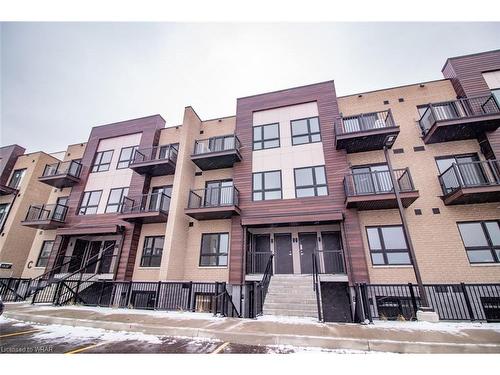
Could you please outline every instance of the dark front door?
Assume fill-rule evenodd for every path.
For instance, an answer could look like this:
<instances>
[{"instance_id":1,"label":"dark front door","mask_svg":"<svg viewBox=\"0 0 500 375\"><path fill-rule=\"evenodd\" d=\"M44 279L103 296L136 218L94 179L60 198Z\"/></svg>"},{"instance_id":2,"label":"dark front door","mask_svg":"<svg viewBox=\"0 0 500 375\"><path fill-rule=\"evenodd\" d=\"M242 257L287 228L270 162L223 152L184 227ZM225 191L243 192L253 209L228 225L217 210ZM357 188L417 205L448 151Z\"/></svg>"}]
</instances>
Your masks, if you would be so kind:
<instances>
[{"instance_id":1,"label":"dark front door","mask_svg":"<svg viewBox=\"0 0 500 375\"><path fill-rule=\"evenodd\" d=\"M345 273L342 252L342 248L341 241L340 232L322 232L321 237L322 237L323 251L319 253L320 270L326 273Z\"/></svg>"},{"instance_id":2,"label":"dark front door","mask_svg":"<svg viewBox=\"0 0 500 375\"><path fill-rule=\"evenodd\" d=\"M292 274L293 272L292 244L292 239L291 234L287 233L280 233L274 235L275 252L275 274Z\"/></svg>"},{"instance_id":3,"label":"dark front door","mask_svg":"<svg viewBox=\"0 0 500 375\"><path fill-rule=\"evenodd\" d=\"M68 268L68 272L71 273L77 271L81 268L85 254L86 249L87 247L88 241L77 239L75 243Z\"/></svg>"},{"instance_id":4,"label":"dark front door","mask_svg":"<svg viewBox=\"0 0 500 375\"><path fill-rule=\"evenodd\" d=\"M252 273L264 273L271 253L270 246L270 234L258 234L253 236L254 244L254 249L251 260L253 265L252 269Z\"/></svg>"},{"instance_id":5,"label":"dark front door","mask_svg":"<svg viewBox=\"0 0 500 375\"><path fill-rule=\"evenodd\" d=\"M85 268L84 273L94 273L96 269L97 263L96 261L99 257L102 242L100 241L91 241L88 247L88 250L86 258L86 263L93 263L91 264Z\"/></svg>"},{"instance_id":6,"label":"dark front door","mask_svg":"<svg viewBox=\"0 0 500 375\"><path fill-rule=\"evenodd\" d=\"M300 254L301 274L312 274L312 254L316 251L317 247L317 233L299 233L299 244Z\"/></svg>"}]
</instances>

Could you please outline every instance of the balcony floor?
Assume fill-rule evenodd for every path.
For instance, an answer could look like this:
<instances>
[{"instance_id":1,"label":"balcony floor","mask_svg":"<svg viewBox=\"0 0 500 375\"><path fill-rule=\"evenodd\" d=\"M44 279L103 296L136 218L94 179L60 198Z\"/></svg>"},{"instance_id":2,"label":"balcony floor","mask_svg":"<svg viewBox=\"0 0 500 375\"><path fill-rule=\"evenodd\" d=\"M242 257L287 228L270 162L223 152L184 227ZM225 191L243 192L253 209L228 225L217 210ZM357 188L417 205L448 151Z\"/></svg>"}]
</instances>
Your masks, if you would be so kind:
<instances>
[{"instance_id":1,"label":"balcony floor","mask_svg":"<svg viewBox=\"0 0 500 375\"><path fill-rule=\"evenodd\" d=\"M474 187L464 188L458 189L447 195L442 198L445 205L473 204L480 203L485 203L500 202L500 184L490 186Z\"/></svg>"},{"instance_id":2,"label":"balcony floor","mask_svg":"<svg viewBox=\"0 0 500 375\"><path fill-rule=\"evenodd\" d=\"M359 210L393 209L398 208L396 197L395 193L383 193L377 194L351 196L346 197L346 208L355 208ZM419 191L412 191L410 192L401 192L400 195L402 203L405 208L409 207L419 196Z\"/></svg>"},{"instance_id":3,"label":"balcony floor","mask_svg":"<svg viewBox=\"0 0 500 375\"><path fill-rule=\"evenodd\" d=\"M136 162L128 166L137 173L143 175L157 176L172 175L175 173L176 163L168 159L159 159L161 160L156 160L141 162Z\"/></svg>"},{"instance_id":4,"label":"balcony floor","mask_svg":"<svg viewBox=\"0 0 500 375\"><path fill-rule=\"evenodd\" d=\"M233 166L235 162L240 162L242 159L241 155L238 150L230 150L226 151L216 152L212 153L200 154L199 155L195 154L191 155L191 160L202 170L211 170L216 169L229 168Z\"/></svg>"},{"instance_id":5,"label":"balcony floor","mask_svg":"<svg viewBox=\"0 0 500 375\"><path fill-rule=\"evenodd\" d=\"M488 115L439 121L434 124L423 138L425 144L471 139L475 139L476 138L485 132L494 131L500 127L500 113Z\"/></svg>"},{"instance_id":6,"label":"balcony floor","mask_svg":"<svg viewBox=\"0 0 500 375\"><path fill-rule=\"evenodd\" d=\"M236 206L231 206L214 207L194 208L185 208L185 214L197 220L205 220L226 219L230 219L234 215L240 215L240 209Z\"/></svg>"},{"instance_id":7,"label":"balcony floor","mask_svg":"<svg viewBox=\"0 0 500 375\"><path fill-rule=\"evenodd\" d=\"M5 185L0 185L0 196L6 195L10 195L16 193L17 191L16 189L9 187Z\"/></svg>"},{"instance_id":8,"label":"balcony floor","mask_svg":"<svg viewBox=\"0 0 500 375\"><path fill-rule=\"evenodd\" d=\"M167 222L168 218L168 213L161 211L148 211L150 212L144 211L146 212L136 212L120 214L119 217L122 220L129 222L139 222L144 224L157 223L163 223Z\"/></svg>"},{"instance_id":9,"label":"balcony floor","mask_svg":"<svg viewBox=\"0 0 500 375\"><path fill-rule=\"evenodd\" d=\"M364 131L340 134L336 136L336 149L345 149L347 153L363 152L368 151L381 150L383 149L386 137L392 135L397 136L399 133L399 127L387 127L385 128L381 128Z\"/></svg>"},{"instance_id":10,"label":"balcony floor","mask_svg":"<svg viewBox=\"0 0 500 375\"><path fill-rule=\"evenodd\" d=\"M35 221L22 221L21 224L28 227L32 228L45 230L56 229L61 227L65 225L65 223L60 221L54 220L39 220Z\"/></svg>"},{"instance_id":11,"label":"balcony floor","mask_svg":"<svg viewBox=\"0 0 500 375\"><path fill-rule=\"evenodd\" d=\"M61 174L63 175L43 176L42 176L37 179L41 182L57 188L60 188L71 187L77 184L80 180L78 177L76 177L66 174Z\"/></svg>"}]
</instances>

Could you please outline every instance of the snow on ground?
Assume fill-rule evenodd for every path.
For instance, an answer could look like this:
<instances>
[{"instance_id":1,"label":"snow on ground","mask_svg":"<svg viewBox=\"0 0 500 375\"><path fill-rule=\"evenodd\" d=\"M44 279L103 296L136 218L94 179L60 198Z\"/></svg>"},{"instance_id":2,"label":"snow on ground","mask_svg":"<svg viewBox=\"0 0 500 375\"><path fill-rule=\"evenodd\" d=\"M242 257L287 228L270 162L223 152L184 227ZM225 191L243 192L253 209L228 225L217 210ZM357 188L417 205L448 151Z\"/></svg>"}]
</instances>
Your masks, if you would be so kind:
<instances>
[{"instance_id":1,"label":"snow on ground","mask_svg":"<svg viewBox=\"0 0 500 375\"><path fill-rule=\"evenodd\" d=\"M317 318L307 317L284 316L266 315L262 316L260 316L255 320L259 321L263 321L276 322L290 324L323 324L319 322Z\"/></svg>"},{"instance_id":2,"label":"snow on ground","mask_svg":"<svg viewBox=\"0 0 500 375\"><path fill-rule=\"evenodd\" d=\"M266 346L266 350L267 354L293 353L300 354L316 354L320 353L331 354L380 354L384 352L372 352L359 350L345 349L328 349L317 347L297 347L289 345L270 345Z\"/></svg>"},{"instance_id":3,"label":"snow on ground","mask_svg":"<svg viewBox=\"0 0 500 375\"><path fill-rule=\"evenodd\" d=\"M487 329L496 331L500 331L500 323L463 322L451 322L443 321L434 323L430 322L416 321L411 322L397 321L387 321L377 320L372 324L367 325L364 327L379 328L384 328L398 330L420 330L435 331L458 332L468 329Z\"/></svg>"}]
</instances>

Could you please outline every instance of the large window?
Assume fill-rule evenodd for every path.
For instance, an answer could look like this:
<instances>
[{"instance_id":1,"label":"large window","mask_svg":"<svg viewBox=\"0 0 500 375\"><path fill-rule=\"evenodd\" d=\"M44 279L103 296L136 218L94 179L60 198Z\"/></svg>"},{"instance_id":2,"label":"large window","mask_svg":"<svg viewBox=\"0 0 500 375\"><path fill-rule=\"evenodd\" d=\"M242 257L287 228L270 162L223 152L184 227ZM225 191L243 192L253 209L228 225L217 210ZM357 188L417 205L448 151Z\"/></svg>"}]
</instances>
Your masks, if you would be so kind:
<instances>
[{"instance_id":1,"label":"large window","mask_svg":"<svg viewBox=\"0 0 500 375\"><path fill-rule=\"evenodd\" d=\"M229 243L229 233L213 233L211 234L203 234L202 239L200 257L200 266L227 266Z\"/></svg>"},{"instance_id":2,"label":"large window","mask_svg":"<svg viewBox=\"0 0 500 375\"><path fill-rule=\"evenodd\" d=\"M319 123L319 117L311 117L313 118L308 118L296 120L292 120L291 123L292 145L297 145L309 143L320 142L321 138Z\"/></svg>"},{"instance_id":3,"label":"large window","mask_svg":"<svg viewBox=\"0 0 500 375\"><path fill-rule=\"evenodd\" d=\"M259 172L253 174L253 200L256 201L276 199L281 199L282 197L281 175L281 171L271 171L267 172Z\"/></svg>"},{"instance_id":4,"label":"large window","mask_svg":"<svg viewBox=\"0 0 500 375\"><path fill-rule=\"evenodd\" d=\"M15 170L13 173L8 186L12 188L17 189L20 187L21 183L26 171L26 169L18 169L20 170Z\"/></svg>"},{"instance_id":5,"label":"large window","mask_svg":"<svg viewBox=\"0 0 500 375\"><path fill-rule=\"evenodd\" d=\"M279 147L280 143L279 124L275 123L276 124L272 124L257 126L253 127L253 150L257 150L273 148Z\"/></svg>"},{"instance_id":6,"label":"large window","mask_svg":"<svg viewBox=\"0 0 500 375\"><path fill-rule=\"evenodd\" d=\"M100 200L102 192L103 191L86 191L88 192L84 192L84 195L78 212L80 216L81 215L96 214Z\"/></svg>"},{"instance_id":7,"label":"large window","mask_svg":"<svg viewBox=\"0 0 500 375\"><path fill-rule=\"evenodd\" d=\"M317 166L313 167L300 168L294 169L295 177L295 190L297 198L306 197L319 196L323 196L328 195L327 185L325 171L325 166Z\"/></svg>"},{"instance_id":8,"label":"large window","mask_svg":"<svg viewBox=\"0 0 500 375\"><path fill-rule=\"evenodd\" d=\"M164 236L149 236L145 238L143 251L141 259L141 267L160 267L161 263L162 254L164 243Z\"/></svg>"},{"instance_id":9,"label":"large window","mask_svg":"<svg viewBox=\"0 0 500 375\"><path fill-rule=\"evenodd\" d=\"M483 222L476 222L458 223L458 227L468 256L470 263L500 263L500 232L499 221L485 221Z\"/></svg>"},{"instance_id":10,"label":"large window","mask_svg":"<svg viewBox=\"0 0 500 375\"><path fill-rule=\"evenodd\" d=\"M120 154L119 159L117 165L117 169L121 169L128 168L130 163L134 160L135 152L138 148L138 146L129 146L131 147L126 147L122 148Z\"/></svg>"},{"instance_id":11,"label":"large window","mask_svg":"<svg viewBox=\"0 0 500 375\"><path fill-rule=\"evenodd\" d=\"M373 265L407 265L411 264L407 245L402 226L384 226L380 227L367 227L367 233L368 239L372 262Z\"/></svg>"},{"instance_id":12,"label":"large window","mask_svg":"<svg viewBox=\"0 0 500 375\"><path fill-rule=\"evenodd\" d=\"M36 263L36 267L46 267L52 250L54 241L44 241Z\"/></svg>"},{"instance_id":13,"label":"large window","mask_svg":"<svg viewBox=\"0 0 500 375\"><path fill-rule=\"evenodd\" d=\"M128 187L123 187L125 188L117 188L111 189L109 195L107 204L105 212L107 213L111 212L113 213L122 211L121 210L122 206L124 197L128 195L128 191L129 191Z\"/></svg>"},{"instance_id":14,"label":"large window","mask_svg":"<svg viewBox=\"0 0 500 375\"><path fill-rule=\"evenodd\" d=\"M113 152L113 150L109 150L107 151L103 151L97 152L95 157L94 162L91 168L91 172L97 172L108 171L111 163Z\"/></svg>"},{"instance_id":15,"label":"large window","mask_svg":"<svg viewBox=\"0 0 500 375\"><path fill-rule=\"evenodd\" d=\"M0 204L0 228L3 224L3 223L7 216L9 207L9 204Z\"/></svg>"}]
</instances>

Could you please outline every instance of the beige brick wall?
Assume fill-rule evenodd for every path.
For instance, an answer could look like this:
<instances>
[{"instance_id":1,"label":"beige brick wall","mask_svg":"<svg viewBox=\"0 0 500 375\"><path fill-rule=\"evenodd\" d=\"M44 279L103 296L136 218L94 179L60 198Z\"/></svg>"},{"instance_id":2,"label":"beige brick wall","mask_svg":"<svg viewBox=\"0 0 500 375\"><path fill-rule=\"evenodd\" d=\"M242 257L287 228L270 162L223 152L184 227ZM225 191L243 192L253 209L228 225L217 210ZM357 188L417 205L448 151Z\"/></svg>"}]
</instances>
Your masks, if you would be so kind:
<instances>
[{"instance_id":1,"label":"beige brick wall","mask_svg":"<svg viewBox=\"0 0 500 375\"><path fill-rule=\"evenodd\" d=\"M418 262L424 282L498 282L500 278L500 264L492 265L470 265L456 224L457 221L500 219L499 203L445 206L440 198L442 194L438 179L439 174L434 157L467 153L476 153L483 159L477 140L458 141L425 145L425 152L414 152L413 146L423 146L417 122L420 116L415 106L437 101L454 100L456 95L449 81L444 80L428 83L422 88L415 85L363 94L339 98L340 111L345 115L349 115L391 109L395 121L400 127L400 133L393 148L404 148L404 154L389 154L394 168L409 168L416 188L421 196L405 211ZM372 266L367 242L365 226L399 224L400 220L397 210L375 210L373 211L359 211L360 222L367 259L371 282L375 283L404 282L414 281L413 269L409 267L389 266ZM382 150L362 153L348 154L348 160L352 166L386 161ZM414 211L417 207L422 210L422 216L415 216ZM437 215L432 214L432 208L439 208L441 213ZM384 105L383 100L389 100L390 105ZM398 98L404 98L404 102L399 102Z\"/></svg>"}]
</instances>

